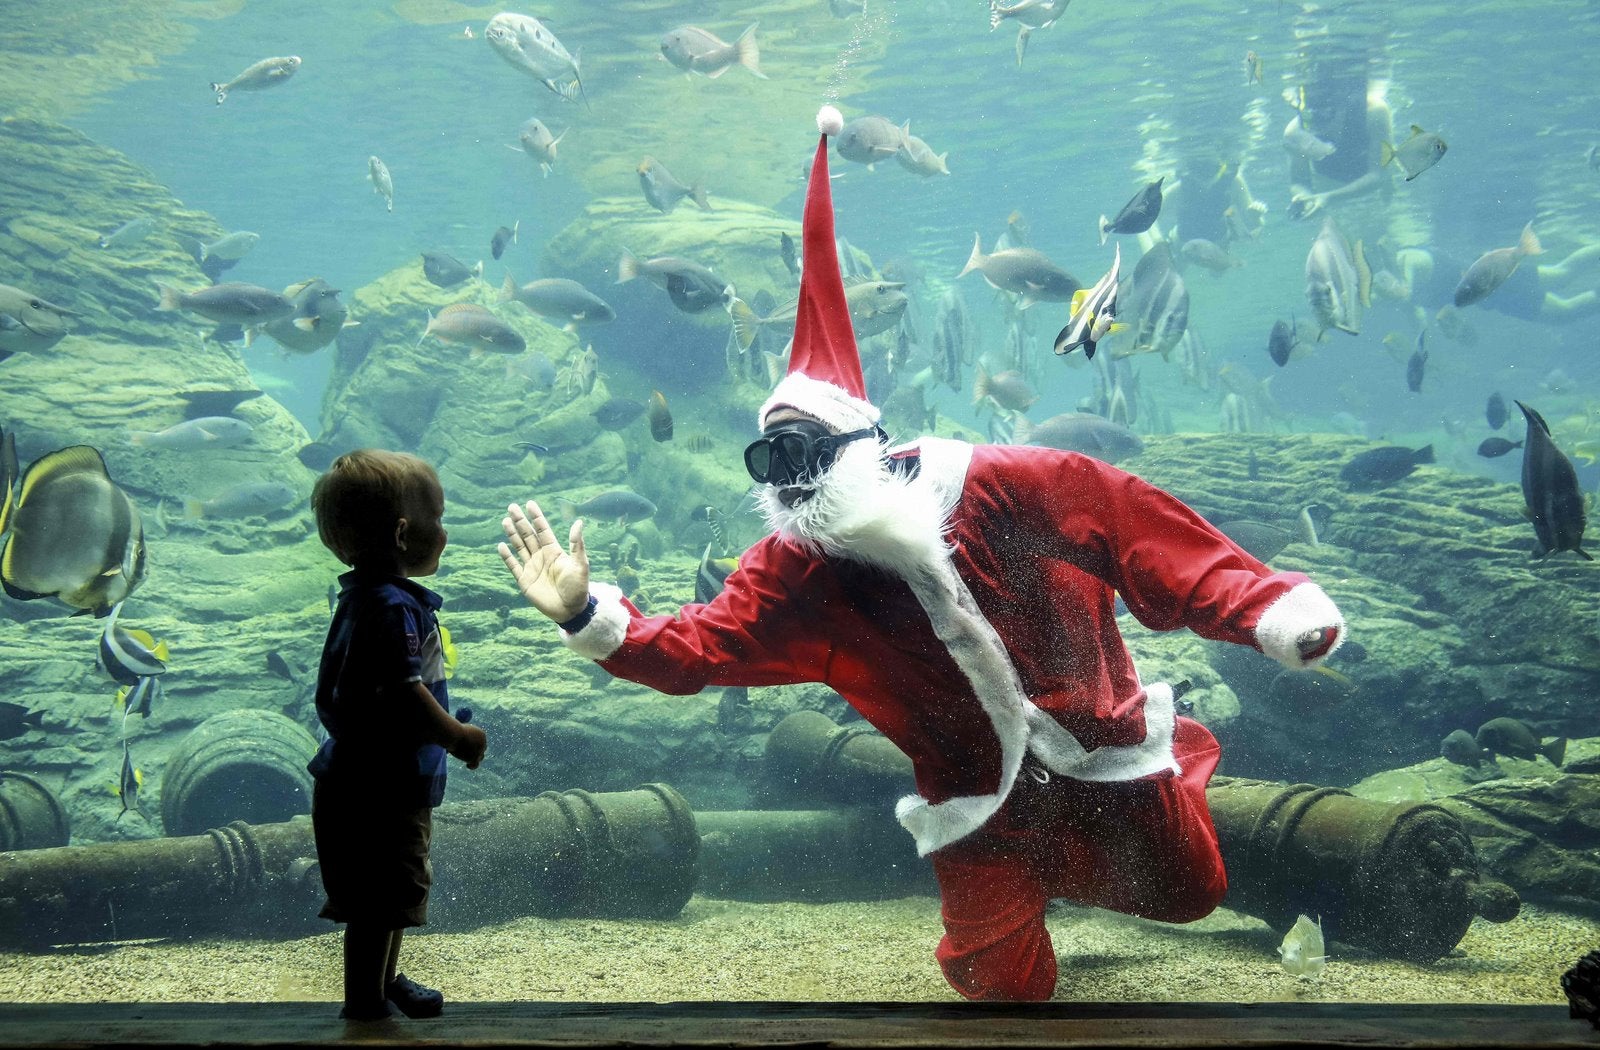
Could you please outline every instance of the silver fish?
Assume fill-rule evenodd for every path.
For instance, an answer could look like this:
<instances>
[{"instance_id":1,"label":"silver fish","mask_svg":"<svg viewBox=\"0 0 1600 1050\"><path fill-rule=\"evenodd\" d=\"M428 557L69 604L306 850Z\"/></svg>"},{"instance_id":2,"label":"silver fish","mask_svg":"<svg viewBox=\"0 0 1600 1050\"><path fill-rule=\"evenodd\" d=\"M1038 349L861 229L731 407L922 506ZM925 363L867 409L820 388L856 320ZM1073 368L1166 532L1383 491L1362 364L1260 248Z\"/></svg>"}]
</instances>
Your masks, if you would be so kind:
<instances>
[{"instance_id":1,"label":"silver fish","mask_svg":"<svg viewBox=\"0 0 1600 1050\"><path fill-rule=\"evenodd\" d=\"M1481 301L1507 280L1516 269L1524 257L1542 254L1543 250L1530 222L1524 228L1516 246L1494 249L1481 256L1466 271L1454 292L1454 305L1459 308Z\"/></svg>"},{"instance_id":2,"label":"silver fish","mask_svg":"<svg viewBox=\"0 0 1600 1050\"><path fill-rule=\"evenodd\" d=\"M25 290L0 283L0 317L9 319L0 324L0 361L16 352L37 352L51 348L69 332L69 317L74 316L73 312Z\"/></svg>"},{"instance_id":3,"label":"silver fish","mask_svg":"<svg viewBox=\"0 0 1600 1050\"><path fill-rule=\"evenodd\" d=\"M260 241L260 234L248 231L236 231L225 235L214 242L200 245L198 261L202 264L212 259L232 262L242 259Z\"/></svg>"},{"instance_id":4,"label":"silver fish","mask_svg":"<svg viewBox=\"0 0 1600 1050\"><path fill-rule=\"evenodd\" d=\"M369 169L368 176L374 187L374 192L384 197L387 211L393 212L393 185L391 173L384 162L378 157L374 155L368 159Z\"/></svg>"},{"instance_id":5,"label":"silver fish","mask_svg":"<svg viewBox=\"0 0 1600 1050\"><path fill-rule=\"evenodd\" d=\"M882 116L864 116L848 122L837 137L835 147L838 156L846 160L867 165L870 170L877 162L894 157L905 143L906 128L897 125Z\"/></svg>"},{"instance_id":6,"label":"silver fish","mask_svg":"<svg viewBox=\"0 0 1600 1050\"><path fill-rule=\"evenodd\" d=\"M263 325L293 312L293 303L284 294L254 285L234 282L212 285L191 293L187 293L157 281L160 294L159 311L185 311L195 313L221 324L239 324L247 327Z\"/></svg>"},{"instance_id":7,"label":"silver fish","mask_svg":"<svg viewBox=\"0 0 1600 1050\"><path fill-rule=\"evenodd\" d=\"M683 198L688 197L703 211L712 210L707 200L705 186L698 181L691 185L685 185L670 173L665 166L647 155L638 166L637 172L641 188L647 201L659 211L665 214L671 213Z\"/></svg>"},{"instance_id":8,"label":"silver fish","mask_svg":"<svg viewBox=\"0 0 1600 1050\"><path fill-rule=\"evenodd\" d=\"M901 166L914 173L925 177L939 174L950 175L947 163L948 153L935 154L925 141L909 132L909 122L905 131L905 141L901 149L895 156Z\"/></svg>"},{"instance_id":9,"label":"silver fish","mask_svg":"<svg viewBox=\"0 0 1600 1050\"><path fill-rule=\"evenodd\" d=\"M519 287L508 272L498 298L502 302L514 300L520 302L539 315L562 323L566 330L573 331L580 324L593 324L609 322L616 317L612 307L577 281L561 278L540 279Z\"/></svg>"},{"instance_id":10,"label":"silver fish","mask_svg":"<svg viewBox=\"0 0 1600 1050\"><path fill-rule=\"evenodd\" d=\"M559 135L553 136L546 125L537 118L531 118L523 124L518 136L520 148L538 163L544 177L549 177L557 158L557 147L570 128L565 130Z\"/></svg>"},{"instance_id":11,"label":"silver fish","mask_svg":"<svg viewBox=\"0 0 1600 1050\"><path fill-rule=\"evenodd\" d=\"M1284 970L1294 976L1315 979L1321 975L1326 966L1327 956L1320 920L1315 923L1306 915L1301 914L1280 945L1278 951Z\"/></svg>"},{"instance_id":12,"label":"silver fish","mask_svg":"<svg viewBox=\"0 0 1600 1050\"><path fill-rule=\"evenodd\" d=\"M1005 248L986 255L981 249L981 234L975 233L973 249L963 270L957 275L957 279L975 271L980 273L992 287L1021 296L1018 309L1026 310L1038 302L1068 302L1082 286L1072 275L1058 267L1040 252L1031 248Z\"/></svg>"},{"instance_id":13,"label":"silver fish","mask_svg":"<svg viewBox=\"0 0 1600 1050\"><path fill-rule=\"evenodd\" d=\"M1137 319L1133 346L1125 351L1113 351L1113 358L1155 352L1165 358L1178 343L1187 327L1190 301L1189 293L1174 264L1170 247L1163 241L1145 254L1136 266L1129 289L1129 315Z\"/></svg>"},{"instance_id":14,"label":"silver fish","mask_svg":"<svg viewBox=\"0 0 1600 1050\"><path fill-rule=\"evenodd\" d=\"M265 514L295 502L300 498L295 489L286 484L275 482L249 482L236 485L209 499L204 500L192 498L184 500L184 519L210 518L232 518Z\"/></svg>"},{"instance_id":15,"label":"silver fish","mask_svg":"<svg viewBox=\"0 0 1600 1050\"><path fill-rule=\"evenodd\" d=\"M1034 29L1050 28L1068 8L1070 0L1012 0L1005 2L990 0L990 30L995 30L1004 20L1011 19L1019 22L1019 33L1015 46L1017 65L1022 66L1029 38Z\"/></svg>"},{"instance_id":16,"label":"silver fish","mask_svg":"<svg viewBox=\"0 0 1600 1050\"><path fill-rule=\"evenodd\" d=\"M570 53L562 44L536 17L501 11L490 19L483 35L500 57L513 67L531 75L550 90L567 101L585 99L581 80L579 56Z\"/></svg>"},{"instance_id":17,"label":"silver fish","mask_svg":"<svg viewBox=\"0 0 1600 1050\"><path fill-rule=\"evenodd\" d=\"M226 83L210 83L211 90L216 93L216 104L221 105L231 91L262 90L283 83L296 73L302 61L298 56L269 57L253 64Z\"/></svg>"},{"instance_id":18,"label":"silver fish","mask_svg":"<svg viewBox=\"0 0 1600 1050\"><path fill-rule=\"evenodd\" d=\"M238 446L249 440L254 430L249 423L232 416L218 416L189 419L157 432L129 431L129 443L137 447L151 448L169 451L193 451L203 449L220 449Z\"/></svg>"},{"instance_id":19,"label":"silver fish","mask_svg":"<svg viewBox=\"0 0 1600 1050\"><path fill-rule=\"evenodd\" d=\"M1406 174L1406 181L1410 181L1439 162L1449 147L1439 135L1426 131L1418 125L1411 125L1409 137L1397 147L1385 141L1381 146L1381 166L1386 166L1391 162L1397 162Z\"/></svg>"},{"instance_id":20,"label":"silver fish","mask_svg":"<svg viewBox=\"0 0 1600 1050\"><path fill-rule=\"evenodd\" d=\"M313 278L284 288L283 295L291 302L292 312L262 326L261 332L273 338L283 349L302 354L314 353L336 340L340 332L358 324L348 320L348 309L338 300L339 290L331 287L321 278Z\"/></svg>"},{"instance_id":21,"label":"silver fish","mask_svg":"<svg viewBox=\"0 0 1600 1050\"><path fill-rule=\"evenodd\" d=\"M21 495L13 510L10 495L16 472L14 445L9 434L5 436L3 505L0 509L0 533L9 525L10 533L0 559L0 578L7 594L22 601L55 596L68 605L103 616L138 587L145 576L146 552L141 520L136 505L110 477L99 450L81 444L45 454L22 474Z\"/></svg>"},{"instance_id":22,"label":"silver fish","mask_svg":"<svg viewBox=\"0 0 1600 1050\"><path fill-rule=\"evenodd\" d=\"M1319 138L1301 125L1298 120L1291 120L1286 127L1282 137L1283 148L1293 157L1311 162L1316 162L1324 159L1336 151L1336 146Z\"/></svg>"},{"instance_id":23,"label":"silver fish","mask_svg":"<svg viewBox=\"0 0 1600 1050\"><path fill-rule=\"evenodd\" d=\"M1114 464L1143 451L1144 445L1138 435L1125 426L1091 413L1076 412L1057 415L1035 425L1019 414L1014 417L1012 437L1016 443L1078 452Z\"/></svg>"},{"instance_id":24,"label":"silver fish","mask_svg":"<svg viewBox=\"0 0 1600 1050\"><path fill-rule=\"evenodd\" d=\"M855 334L861 340L886 331L899 323L910 302L902 282L874 281L859 281L846 287L845 296ZM798 299L792 300L765 316L760 316L740 299L735 298L730 305L736 339L743 350L753 344L758 329L765 325L790 325L795 321L799 309Z\"/></svg>"},{"instance_id":25,"label":"silver fish","mask_svg":"<svg viewBox=\"0 0 1600 1050\"><path fill-rule=\"evenodd\" d=\"M662 36L660 43L660 56L678 69L716 79L734 65L742 66L758 78L767 79L759 67L759 50L755 35L759 23L752 23L734 42L728 43L698 26L684 26L673 29Z\"/></svg>"},{"instance_id":26,"label":"silver fish","mask_svg":"<svg viewBox=\"0 0 1600 1050\"><path fill-rule=\"evenodd\" d=\"M99 247L103 249L123 246L142 240L155 230L157 225L154 219L142 215L128 221L110 233L101 236L98 240Z\"/></svg>"},{"instance_id":27,"label":"silver fish","mask_svg":"<svg viewBox=\"0 0 1600 1050\"><path fill-rule=\"evenodd\" d=\"M1321 331L1331 328L1354 335L1360 332L1363 306L1368 302L1370 279L1359 241L1353 249L1330 217L1325 222L1308 255L1305 266L1306 296L1318 320Z\"/></svg>"},{"instance_id":28,"label":"silver fish","mask_svg":"<svg viewBox=\"0 0 1600 1050\"><path fill-rule=\"evenodd\" d=\"M616 284L642 277L666 290L673 304L682 312L699 313L713 306L726 306L734 297L734 287L703 266L678 257L666 256L640 260L625 248L618 262Z\"/></svg>"}]
</instances>

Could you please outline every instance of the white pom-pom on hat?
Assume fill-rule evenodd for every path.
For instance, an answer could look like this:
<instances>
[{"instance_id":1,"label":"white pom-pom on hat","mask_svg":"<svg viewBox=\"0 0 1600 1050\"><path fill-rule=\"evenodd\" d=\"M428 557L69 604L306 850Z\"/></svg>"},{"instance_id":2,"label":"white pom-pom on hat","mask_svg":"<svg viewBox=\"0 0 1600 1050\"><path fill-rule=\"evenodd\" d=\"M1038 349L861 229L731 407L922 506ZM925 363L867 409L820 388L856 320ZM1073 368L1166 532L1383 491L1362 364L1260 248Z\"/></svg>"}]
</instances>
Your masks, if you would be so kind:
<instances>
[{"instance_id":1,"label":"white pom-pom on hat","mask_svg":"<svg viewBox=\"0 0 1600 1050\"><path fill-rule=\"evenodd\" d=\"M818 112L816 119L818 129L820 133L826 136L837 136L842 132L844 121L841 112L835 107L831 105L824 105Z\"/></svg>"}]
</instances>

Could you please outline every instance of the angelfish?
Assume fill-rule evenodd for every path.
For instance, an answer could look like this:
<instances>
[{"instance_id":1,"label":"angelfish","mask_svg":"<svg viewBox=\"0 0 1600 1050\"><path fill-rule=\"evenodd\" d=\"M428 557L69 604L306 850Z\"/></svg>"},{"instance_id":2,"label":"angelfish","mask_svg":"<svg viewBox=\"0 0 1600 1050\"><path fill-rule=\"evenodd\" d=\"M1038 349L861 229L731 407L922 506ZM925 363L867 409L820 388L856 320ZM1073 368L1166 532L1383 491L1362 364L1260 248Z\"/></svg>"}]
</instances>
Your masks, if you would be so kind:
<instances>
[{"instance_id":1,"label":"angelfish","mask_svg":"<svg viewBox=\"0 0 1600 1050\"><path fill-rule=\"evenodd\" d=\"M1320 920L1314 923L1308 916L1301 914L1280 945L1278 951L1284 970L1294 976L1314 979L1321 976L1325 968L1327 959L1324 937Z\"/></svg>"},{"instance_id":2,"label":"angelfish","mask_svg":"<svg viewBox=\"0 0 1600 1050\"><path fill-rule=\"evenodd\" d=\"M1090 289L1080 289L1073 295L1069 324L1061 330L1054 343L1054 354L1064 355L1081 346L1087 358L1092 359L1096 351L1098 341L1108 334L1126 327L1115 322L1120 268L1120 243L1116 248L1112 268Z\"/></svg>"},{"instance_id":3,"label":"angelfish","mask_svg":"<svg viewBox=\"0 0 1600 1050\"><path fill-rule=\"evenodd\" d=\"M1516 405L1524 414L1527 424L1521 479L1528 517L1537 535L1532 557L1538 559L1555 552L1571 550L1587 560L1594 560L1581 546L1586 520L1586 507L1575 469L1570 461L1553 442L1546 422L1537 411L1517 401Z\"/></svg>"},{"instance_id":4,"label":"angelfish","mask_svg":"<svg viewBox=\"0 0 1600 1050\"><path fill-rule=\"evenodd\" d=\"M1355 336L1360 332L1362 307L1370 304L1371 277L1364 258L1361 242L1352 247L1330 217L1325 222L1308 254L1305 266L1306 296L1318 320L1321 331L1332 328Z\"/></svg>"}]
</instances>

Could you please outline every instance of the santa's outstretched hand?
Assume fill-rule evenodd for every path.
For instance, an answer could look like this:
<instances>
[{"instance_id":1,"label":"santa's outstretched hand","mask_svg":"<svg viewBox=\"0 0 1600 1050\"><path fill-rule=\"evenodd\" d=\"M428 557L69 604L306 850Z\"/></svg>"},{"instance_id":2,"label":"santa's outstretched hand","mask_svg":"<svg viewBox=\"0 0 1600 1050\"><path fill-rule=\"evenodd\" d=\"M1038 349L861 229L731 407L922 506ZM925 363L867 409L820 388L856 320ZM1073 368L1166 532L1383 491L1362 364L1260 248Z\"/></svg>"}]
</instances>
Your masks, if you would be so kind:
<instances>
[{"instance_id":1,"label":"santa's outstretched hand","mask_svg":"<svg viewBox=\"0 0 1600 1050\"><path fill-rule=\"evenodd\" d=\"M528 501L525 508L512 504L501 523L507 539L498 545L498 551L524 597L543 614L559 623L566 623L582 612L588 603L590 570L584 542L582 518L574 521L569 534L569 551L562 548L545 516L535 501Z\"/></svg>"}]
</instances>

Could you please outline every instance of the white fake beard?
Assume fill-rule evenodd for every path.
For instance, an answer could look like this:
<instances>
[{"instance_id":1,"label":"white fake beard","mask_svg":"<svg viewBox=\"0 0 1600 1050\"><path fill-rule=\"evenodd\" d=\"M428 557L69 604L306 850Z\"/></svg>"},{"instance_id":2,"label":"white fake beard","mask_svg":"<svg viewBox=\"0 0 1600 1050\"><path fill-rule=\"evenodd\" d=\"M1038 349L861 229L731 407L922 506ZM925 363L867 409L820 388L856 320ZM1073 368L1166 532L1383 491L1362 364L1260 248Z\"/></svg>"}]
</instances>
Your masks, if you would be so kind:
<instances>
[{"instance_id":1,"label":"white fake beard","mask_svg":"<svg viewBox=\"0 0 1600 1050\"><path fill-rule=\"evenodd\" d=\"M891 472L877 441L869 439L848 443L819 482L802 486L814 494L790 507L779 498L780 486L765 484L758 487L758 498L770 530L814 555L838 557L882 567L905 579L928 572L936 561L948 555L949 547L944 538L948 511L926 479L902 477Z\"/></svg>"}]
</instances>

